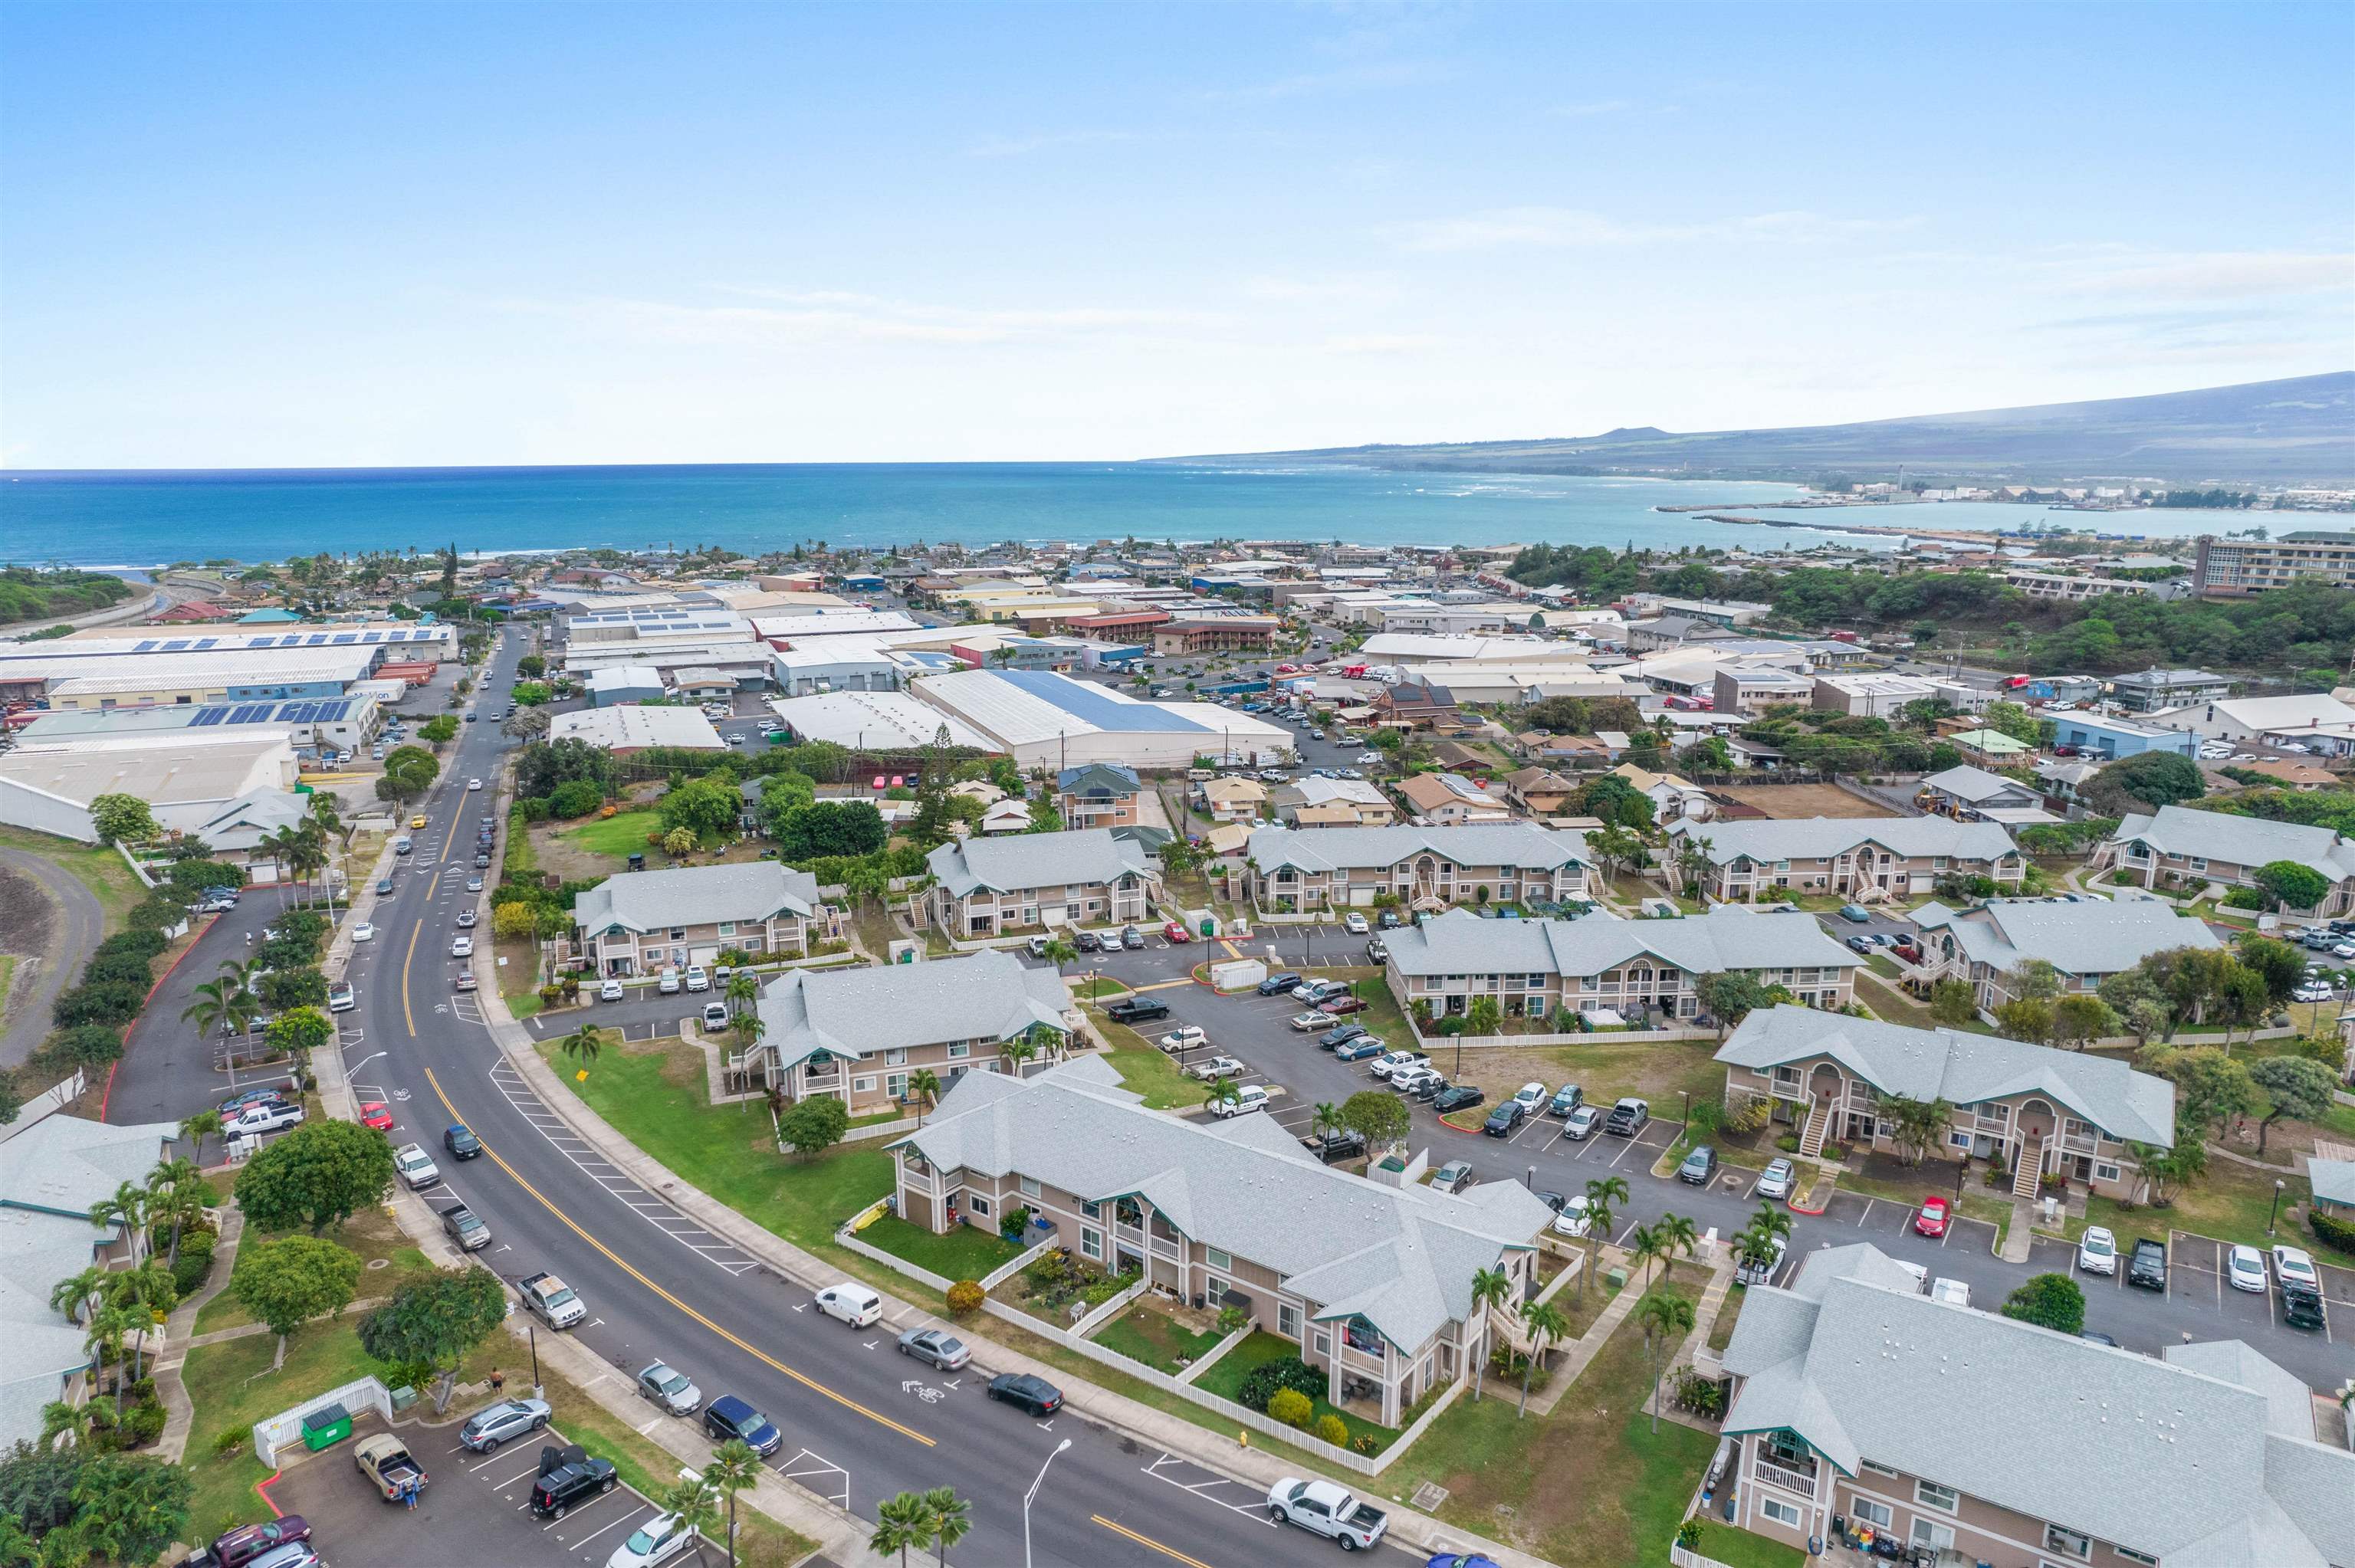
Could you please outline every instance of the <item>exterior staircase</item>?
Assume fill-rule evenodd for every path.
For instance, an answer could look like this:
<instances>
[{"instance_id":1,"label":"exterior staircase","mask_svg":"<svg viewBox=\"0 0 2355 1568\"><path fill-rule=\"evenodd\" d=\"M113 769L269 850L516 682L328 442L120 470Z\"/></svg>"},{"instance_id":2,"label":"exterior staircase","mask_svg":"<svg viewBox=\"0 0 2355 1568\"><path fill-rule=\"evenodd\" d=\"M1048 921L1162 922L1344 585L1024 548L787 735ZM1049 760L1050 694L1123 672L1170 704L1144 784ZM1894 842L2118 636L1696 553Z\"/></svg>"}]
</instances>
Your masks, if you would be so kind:
<instances>
[{"instance_id":1,"label":"exterior staircase","mask_svg":"<svg viewBox=\"0 0 2355 1568\"><path fill-rule=\"evenodd\" d=\"M2044 1165L2044 1155L2051 1140L2049 1137L2040 1140L2033 1153L2024 1153L2014 1171L2012 1192L2014 1197L2033 1202L2041 1192L2041 1177Z\"/></svg>"},{"instance_id":2,"label":"exterior staircase","mask_svg":"<svg viewBox=\"0 0 2355 1568\"><path fill-rule=\"evenodd\" d=\"M1800 1154L1810 1159L1819 1158L1831 1124L1834 1101L1818 1099L1812 1106L1800 1143Z\"/></svg>"}]
</instances>

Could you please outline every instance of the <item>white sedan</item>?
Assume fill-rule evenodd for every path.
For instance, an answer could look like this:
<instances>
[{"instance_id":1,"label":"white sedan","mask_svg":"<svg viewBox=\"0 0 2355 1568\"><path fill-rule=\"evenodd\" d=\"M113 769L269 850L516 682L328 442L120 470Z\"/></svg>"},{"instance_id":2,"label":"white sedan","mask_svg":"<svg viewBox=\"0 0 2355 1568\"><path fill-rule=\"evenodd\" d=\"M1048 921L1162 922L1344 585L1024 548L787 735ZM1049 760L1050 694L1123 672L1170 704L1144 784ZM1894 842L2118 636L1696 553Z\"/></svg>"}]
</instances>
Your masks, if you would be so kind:
<instances>
[{"instance_id":1,"label":"white sedan","mask_svg":"<svg viewBox=\"0 0 2355 1568\"><path fill-rule=\"evenodd\" d=\"M698 1547L701 1538L693 1525L676 1514L664 1513L643 1521L608 1558L605 1568L656 1568Z\"/></svg>"},{"instance_id":2,"label":"white sedan","mask_svg":"<svg viewBox=\"0 0 2355 1568\"><path fill-rule=\"evenodd\" d=\"M2226 1261L2226 1280L2234 1289L2263 1295L2268 1291L2268 1279L2263 1254L2254 1246L2240 1244L2230 1248Z\"/></svg>"},{"instance_id":3,"label":"white sedan","mask_svg":"<svg viewBox=\"0 0 2355 1568\"><path fill-rule=\"evenodd\" d=\"M2299 1284L2317 1291L2320 1290L2320 1280L2311 1255L2298 1247L2284 1244L2275 1245L2272 1250L2275 1269L2283 1281Z\"/></svg>"},{"instance_id":4,"label":"white sedan","mask_svg":"<svg viewBox=\"0 0 2355 1568\"><path fill-rule=\"evenodd\" d=\"M1583 1194L1569 1198L1552 1222L1552 1229L1556 1234L1566 1237L1582 1238L1587 1235L1591 1228L1591 1217L1588 1211L1589 1201Z\"/></svg>"},{"instance_id":5,"label":"white sedan","mask_svg":"<svg viewBox=\"0 0 2355 1568\"><path fill-rule=\"evenodd\" d=\"M480 791L485 788L484 780L479 778L469 779L466 788L469 792Z\"/></svg>"},{"instance_id":6,"label":"white sedan","mask_svg":"<svg viewBox=\"0 0 2355 1568\"><path fill-rule=\"evenodd\" d=\"M1296 1032L1320 1031L1332 1025L1335 1021L1334 1015L1319 1011L1309 1011L1295 1015L1290 1021L1290 1027Z\"/></svg>"},{"instance_id":7,"label":"white sedan","mask_svg":"<svg viewBox=\"0 0 2355 1568\"><path fill-rule=\"evenodd\" d=\"M470 957L474 949L472 938L462 935L453 938L451 947L451 956L454 958L464 958Z\"/></svg>"},{"instance_id":8,"label":"white sedan","mask_svg":"<svg viewBox=\"0 0 2355 1568\"><path fill-rule=\"evenodd\" d=\"M356 943L372 940L375 934L372 923L361 922L355 924L351 930L351 940Z\"/></svg>"},{"instance_id":9,"label":"white sedan","mask_svg":"<svg viewBox=\"0 0 2355 1568\"><path fill-rule=\"evenodd\" d=\"M1348 934L1358 936L1368 936L1369 929L1368 922L1363 914L1352 911L1346 916L1344 923Z\"/></svg>"}]
</instances>

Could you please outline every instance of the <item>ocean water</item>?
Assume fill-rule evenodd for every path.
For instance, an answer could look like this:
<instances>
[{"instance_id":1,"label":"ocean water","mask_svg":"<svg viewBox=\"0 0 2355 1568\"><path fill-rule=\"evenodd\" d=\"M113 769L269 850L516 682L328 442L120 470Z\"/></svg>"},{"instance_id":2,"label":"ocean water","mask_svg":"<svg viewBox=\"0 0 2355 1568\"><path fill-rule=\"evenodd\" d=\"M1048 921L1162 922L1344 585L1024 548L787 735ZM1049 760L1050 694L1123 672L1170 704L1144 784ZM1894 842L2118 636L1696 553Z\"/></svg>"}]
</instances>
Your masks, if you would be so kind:
<instances>
[{"instance_id":1,"label":"ocean water","mask_svg":"<svg viewBox=\"0 0 2355 1568\"><path fill-rule=\"evenodd\" d=\"M2013 529L2051 521L2129 535L2185 535L2246 526L2250 514L2145 511L2112 515L1973 503L1775 514L1805 526L1763 528L1714 523L1655 508L1695 504L1749 510L1796 497L1796 487L1762 483L1393 471L1335 467L1271 470L1176 464L769 465L97 472L0 471L0 561L126 567L223 556L250 561L311 553L457 546L463 551L717 545L753 553L820 539L834 546L1135 537L1140 540L1276 539L1432 545L1531 543L1657 548L1891 542L1838 531L1840 522Z\"/></svg>"}]
</instances>

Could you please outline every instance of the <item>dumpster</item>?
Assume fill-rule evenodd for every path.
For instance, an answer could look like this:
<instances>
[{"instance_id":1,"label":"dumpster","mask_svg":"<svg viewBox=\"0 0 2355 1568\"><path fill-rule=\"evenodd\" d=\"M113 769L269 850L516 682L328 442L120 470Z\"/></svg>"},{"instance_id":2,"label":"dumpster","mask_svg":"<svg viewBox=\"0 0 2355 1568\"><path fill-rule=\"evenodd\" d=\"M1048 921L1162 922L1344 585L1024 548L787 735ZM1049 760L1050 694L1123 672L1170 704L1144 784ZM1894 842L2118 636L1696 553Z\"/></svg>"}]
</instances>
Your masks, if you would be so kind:
<instances>
[{"instance_id":1,"label":"dumpster","mask_svg":"<svg viewBox=\"0 0 2355 1568\"><path fill-rule=\"evenodd\" d=\"M317 1453L351 1436L353 1419L348 1410L342 1404L333 1404L305 1414L302 1419L303 1437L306 1449Z\"/></svg>"}]
</instances>

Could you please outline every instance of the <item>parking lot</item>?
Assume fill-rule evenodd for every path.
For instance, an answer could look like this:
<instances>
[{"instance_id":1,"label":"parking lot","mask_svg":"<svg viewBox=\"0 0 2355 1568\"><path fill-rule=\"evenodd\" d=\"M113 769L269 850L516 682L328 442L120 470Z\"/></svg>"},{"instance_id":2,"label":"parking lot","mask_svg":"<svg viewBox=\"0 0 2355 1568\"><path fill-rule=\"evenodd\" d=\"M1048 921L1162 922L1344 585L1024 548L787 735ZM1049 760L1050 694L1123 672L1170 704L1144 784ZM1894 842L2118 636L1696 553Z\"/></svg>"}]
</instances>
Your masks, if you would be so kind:
<instances>
[{"instance_id":1,"label":"parking lot","mask_svg":"<svg viewBox=\"0 0 2355 1568\"><path fill-rule=\"evenodd\" d=\"M313 1526L313 1544L326 1568L419 1568L420 1564L477 1563L509 1564L602 1563L637 1524L660 1511L626 1483L581 1501L560 1519L543 1521L528 1512L528 1492L538 1471L540 1442L517 1442L485 1456L469 1452L457 1442L457 1423L433 1428L409 1423L399 1429L431 1478L413 1510L384 1501L352 1460L353 1442L386 1428L371 1416L355 1424L355 1437L293 1466L270 1489L273 1502L285 1513L301 1515Z\"/></svg>"},{"instance_id":2,"label":"parking lot","mask_svg":"<svg viewBox=\"0 0 2355 1568\"><path fill-rule=\"evenodd\" d=\"M2288 1328L2281 1322L2278 1292L2272 1287L2262 1293L2235 1289L2229 1284L2223 1266L2227 1243L2179 1230L2166 1233L2169 1264L2165 1299L2168 1318L2183 1321L2195 1338L2273 1331L2311 1337L2334 1345L2345 1321L2355 1316L2355 1270L2316 1260L2323 1286L2325 1327L2318 1330ZM2087 1327L2107 1330L2104 1307L2108 1293L2126 1293L2157 1305L2158 1292L2126 1284L2126 1261L2137 1236L2121 1234L2117 1238L2121 1256L2115 1276L2105 1276L2078 1269L2076 1246L2063 1241L2039 1239L2032 1245L2029 1266L2034 1272L2056 1272L2073 1277L2088 1297Z\"/></svg>"},{"instance_id":3,"label":"parking lot","mask_svg":"<svg viewBox=\"0 0 2355 1568\"><path fill-rule=\"evenodd\" d=\"M1847 1192L1835 1192L1821 1219L1825 1224L1849 1227L1859 1233L1859 1238L1880 1242L1910 1234L1920 1205ZM1952 1214L1945 1235L1938 1238L1920 1237L1921 1244L1975 1255L1993 1252L1998 1229L1990 1222Z\"/></svg>"}]
</instances>

